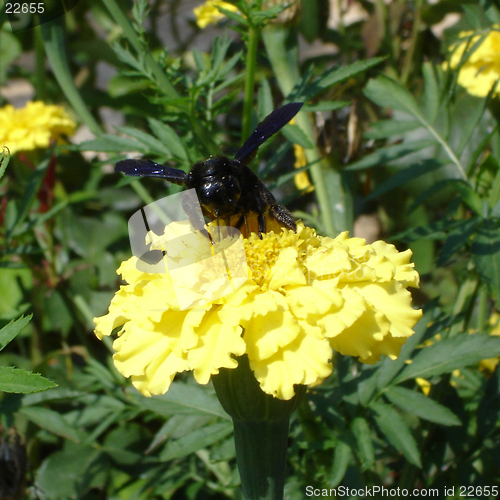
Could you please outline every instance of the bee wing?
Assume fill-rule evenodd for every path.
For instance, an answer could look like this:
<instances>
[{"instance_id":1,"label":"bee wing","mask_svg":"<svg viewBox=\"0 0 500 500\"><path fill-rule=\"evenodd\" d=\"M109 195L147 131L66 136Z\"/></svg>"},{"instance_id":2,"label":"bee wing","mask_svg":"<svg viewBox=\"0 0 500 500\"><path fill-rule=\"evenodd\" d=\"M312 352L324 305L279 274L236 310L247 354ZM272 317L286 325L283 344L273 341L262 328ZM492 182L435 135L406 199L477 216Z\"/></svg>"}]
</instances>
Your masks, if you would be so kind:
<instances>
[{"instance_id":1,"label":"bee wing","mask_svg":"<svg viewBox=\"0 0 500 500\"><path fill-rule=\"evenodd\" d=\"M235 160L239 161L246 165L254 158L259 147L269 138L276 133L290 121L298 112L303 105L303 103L296 102L287 104L275 110L259 123L257 127L236 154Z\"/></svg>"},{"instance_id":2,"label":"bee wing","mask_svg":"<svg viewBox=\"0 0 500 500\"><path fill-rule=\"evenodd\" d=\"M144 177L142 176L162 178L179 185L185 185L187 175L184 171L163 165L158 164L148 159L126 159L116 163L115 168L115 172L121 172L130 176Z\"/></svg>"}]
</instances>

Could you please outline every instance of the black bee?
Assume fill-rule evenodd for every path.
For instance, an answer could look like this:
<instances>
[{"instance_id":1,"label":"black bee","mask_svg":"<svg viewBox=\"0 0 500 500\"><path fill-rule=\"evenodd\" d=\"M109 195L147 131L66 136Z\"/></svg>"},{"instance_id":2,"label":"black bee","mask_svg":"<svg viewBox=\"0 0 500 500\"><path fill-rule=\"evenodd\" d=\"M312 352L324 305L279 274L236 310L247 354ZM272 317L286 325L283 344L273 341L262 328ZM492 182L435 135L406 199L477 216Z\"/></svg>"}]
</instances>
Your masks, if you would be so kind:
<instances>
[{"instance_id":1,"label":"black bee","mask_svg":"<svg viewBox=\"0 0 500 500\"><path fill-rule=\"evenodd\" d=\"M130 159L119 161L114 170L132 176L145 176L162 178L179 185L184 185L189 189L194 188L197 194L204 215L211 220L225 220L227 224L240 229L245 225L247 235L250 235L249 216L255 213L257 217L257 229L259 237L269 229L266 220L266 215L280 226L296 231L296 224L292 215L286 208L278 203L272 194L247 165L256 156L258 148L269 138L276 133L292 119L302 107L303 103L289 103L275 110L261 122L236 154L233 160L223 156L212 157L194 164L189 173L170 167L158 164L148 159Z\"/></svg>"}]
</instances>

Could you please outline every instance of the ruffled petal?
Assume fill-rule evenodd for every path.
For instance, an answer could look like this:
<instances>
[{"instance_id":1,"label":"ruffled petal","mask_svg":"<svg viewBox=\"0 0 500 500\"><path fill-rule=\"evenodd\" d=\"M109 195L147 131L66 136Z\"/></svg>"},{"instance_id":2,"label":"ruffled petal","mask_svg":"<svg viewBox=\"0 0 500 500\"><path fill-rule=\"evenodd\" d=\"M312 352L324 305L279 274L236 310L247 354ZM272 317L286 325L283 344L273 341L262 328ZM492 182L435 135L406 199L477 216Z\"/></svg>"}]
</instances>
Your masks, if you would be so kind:
<instances>
[{"instance_id":1,"label":"ruffled petal","mask_svg":"<svg viewBox=\"0 0 500 500\"><path fill-rule=\"evenodd\" d=\"M332 372L330 361L332 354L327 341L321 334L319 329L309 325L303 325L305 327L292 343L280 349L267 359L255 358L249 354L250 366L263 391L280 399L289 400L295 395L294 385L298 384L307 385L314 384L327 378Z\"/></svg>"},{"instance_id":2,"label":"ruffled petal","mask_svg":"<svg viewBox=\"0 0 500 500\"><path fill-rule=\"evenodd\" d=\"M240 356L245 353L245 343L241 336L242 330L241 326L234 326L222 324L219 320L217 313L215 311L205 317L201 326L197 329L198 337L198 344L189 350L187 358L188 359L189 369L193 370L195 379L202 384L208 383L211 375L219 373L219 368L235 368L238 364L234 357Z\"/></svg>"}]
</instances>

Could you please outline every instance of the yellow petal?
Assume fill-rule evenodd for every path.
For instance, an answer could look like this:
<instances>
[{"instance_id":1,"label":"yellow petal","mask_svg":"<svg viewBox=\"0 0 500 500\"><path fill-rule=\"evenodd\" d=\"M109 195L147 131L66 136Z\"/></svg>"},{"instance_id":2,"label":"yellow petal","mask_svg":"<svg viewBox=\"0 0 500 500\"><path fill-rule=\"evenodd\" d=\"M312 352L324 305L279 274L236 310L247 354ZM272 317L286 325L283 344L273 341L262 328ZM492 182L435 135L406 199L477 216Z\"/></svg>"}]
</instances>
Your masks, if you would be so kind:
<instances>
[{"instance_id":1,"label":"yellow petal","mask_svg":"<svg viewBox=\"0 0 500 500\"><path fill-rule=\"evenodd\" d=\"M389 283L360 284L355 287L356 291L365 298L366 301L372 305L374 309L384 314L384 315L391 324L390 331L393 337L410 337L413 333L413 327L422 315L422 310L414 310L411 306L411 295L403 286L396 282Z\"/></svg>"},{"instance_id":2,"label":"yellow petal","mask_svg":"<svg viewBox=\"0 0 500 500\"><path fill-rule=\"evenodd\" d=\"M284 298L278 292L269 292L266 296L273 297L278 306L277 309L264 315L256 314L248 320L240 322L245 330L244 339L247 346L246 351L248 355L254 359L259 358L262 360L272 356L279 348L292 343L301 331L301 329L296 319L290 311Z\"/></svg>"},{"instance_id":3,"label":"yellow petal","mask_svg":"<svg viewBox=\"0 0 500 500\"><path fill-rule=\"evenodd\" d=\"M294 384L309 385L325 379L331 374L332 366L329 362L332 356L328 343L320 333L320 329L307 325L307 330L300 333L292 343L280 349L268 359L254 358L249 354L250 365L263 391L278 398L286 400L290 399L295 395Z\"/></svg>"},{"instance_id":4,"label":"yellow petal","mask_svg":"<svg viewBox=\"0 0 500 500\"><path fill-rule=\"evenodd\" d=\"M193 370L195 379L202 384L208 383L211 375L219 373L219 368L236 368L237 362L234 358L245 354L245 343L241 336L242 330L241 326L233 326L221 324L215 311L205 317L202 325L197 329L198 337L198 344L189 350L188 355L188 359L189 369Z\"/></svg>"}]
</instances>

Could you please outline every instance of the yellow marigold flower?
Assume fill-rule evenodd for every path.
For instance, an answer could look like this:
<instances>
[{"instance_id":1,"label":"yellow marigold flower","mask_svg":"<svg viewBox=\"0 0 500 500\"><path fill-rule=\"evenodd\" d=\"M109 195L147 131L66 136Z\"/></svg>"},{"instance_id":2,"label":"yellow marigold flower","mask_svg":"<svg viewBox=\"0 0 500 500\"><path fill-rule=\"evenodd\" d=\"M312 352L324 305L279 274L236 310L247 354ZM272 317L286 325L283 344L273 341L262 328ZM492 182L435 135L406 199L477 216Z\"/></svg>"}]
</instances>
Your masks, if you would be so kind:
<instances>
[{"instance_id":1,"label":"yellow marigold flower","mask_svg":"<svg viewBox=\"0 0 500 500\"><path fill-rule=\"evenodd\" d=\"M0 109L0 146L7 146L12 154L18 151L25 151L48 147L52 138L61 143L63 135L73 135L76 125L62 107L55 105L48 105L41 101L29 101L25 107L16 109L11 105L7 105Z\"/></svg>"},{"instance_id":2,"label":"yellow marigold flower","mask_svg":"<svg viewBox=\"0 0 500 500\"><path fill-rule=\"evenodd\" d=\"M221 7L229 11L234 12L238 12L238 9L234 5L224 1L220 0L207 0L204 4L194 9L193 11L196 17L196 22L199 28L203 29L209 24L217 22L225 17L216 7Z\"/></svg>"},{"instance_id":3,"label":"yellow marigold flower","mask_svg":"<svg viewBox=\"0 0 500 500\"><path fill-rule=\"evenodd\" d=\"M199 383L206 384L222 367L235 368L238 363L235 357L247 354L251 368L263 391L286 401L294 397L294 384L309 385L323 381L332 371L333 351L358 357L363 363L375 363L383 354L395 359L422 313L412 308L408 286L418 287L419 277L410 261L411 251L398 252L394 246L380 240L368 246L362 238L349 238L345 231L334 239L317 235L314 230L299 223L296 233L283 228L280 233L269 232L260 239L254 233L243 239L247 268L247 278L238 288L222 297L186 310L180 309L172 276L168 273L148 273L138 270L136 257L126 260L117 271L128 284L121 287L112 300L108 315L95 319L96 335L100 338L121 327L113 346L115 366L144 395L161 394L167 391L176 373L191 370ZM197 288L197 283L188 279L185 286Z\"/></svg>"},{"instance_id":4,"label":"yellow marigold flower","mask_svg":"<svg viewBox=\"0 0 500 500\"><path fill-rule=\"evenodd\" d=\"M467 59L459 70L458 82L461 86L465 87L470 94L480 97L486 97L495 84L495 95L500 94L500 88L497 83L500 77L500 31L492 30L485 37L482 35L476 35L471 31L460 32L459 37L465 39L453 45L450 50L453 51L450 61L444 63L443 68L448 70L448 67L457 68L466 50L468 51L482 38L481 44L467 55ZM500 29L500 25L493 25L497 30Z\"/></svg>"}]
</instances>

